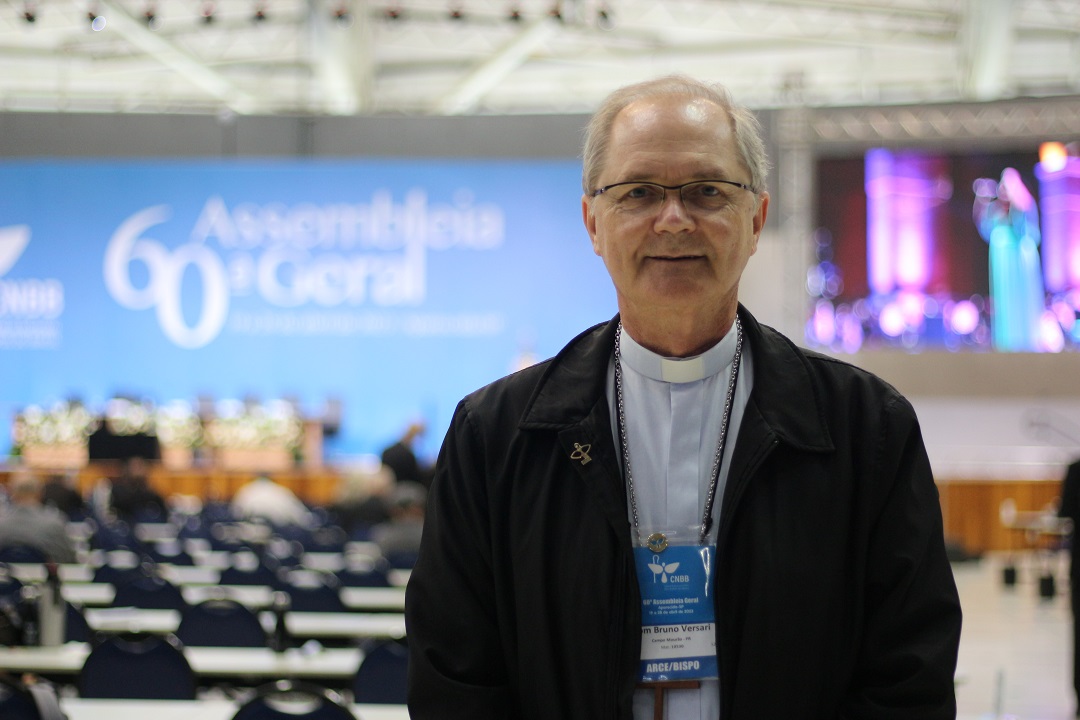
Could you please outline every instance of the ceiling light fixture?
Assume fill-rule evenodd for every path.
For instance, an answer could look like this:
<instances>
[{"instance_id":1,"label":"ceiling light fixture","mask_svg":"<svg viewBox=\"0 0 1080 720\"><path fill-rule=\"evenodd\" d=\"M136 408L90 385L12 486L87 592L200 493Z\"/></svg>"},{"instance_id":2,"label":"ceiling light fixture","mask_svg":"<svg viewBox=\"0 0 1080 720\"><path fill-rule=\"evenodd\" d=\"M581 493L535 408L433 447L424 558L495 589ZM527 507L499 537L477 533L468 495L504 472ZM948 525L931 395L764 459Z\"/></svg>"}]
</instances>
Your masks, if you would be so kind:
<instances>
[{"instance_id":1,"label":"ceiling light fixture","mask_svg":"<svg viewBox=\"0 0 1080 720\"><path fill-rule=\"evenodd\" d=\"M605 2L598 7L596 21L597 27L603 30L610 30L614 28L614 23L609 5Z\"/></svg>"},{"instance_id":2,"label":"ceiling light fixture","mask_svg":"<svg viewBox=\"0 0 1080 720\"><path fill-rule=\"evenodd\" d=\"M203 24L210 24L214 22L216 8L213 0L204 0L201 6L200 14Z\"/></svg>"},{"instance_id":3,"label":"ceiling light fixture","mask_svg":"<svg viewBox=\"0 0 1080 720\"><path fill-rule=\"evenodd\" d=\"M102 31L107 26L106 18L100 13L96 7L92 5L87 13L87 19L92 30L96 32Z\"/></svg>"},{"instance_id":4,"label":"ceiling light fixture","mask_svg":"<svg viewBox=\"0 0 1080 720\"><path fill-rule=\"evenodd\" d=\"M347 4L344 0L338 3L338 4L333 12L333 20L340 25L346 27L351 26L352 22L352 17Z\"/></svg>"}]
</instances>

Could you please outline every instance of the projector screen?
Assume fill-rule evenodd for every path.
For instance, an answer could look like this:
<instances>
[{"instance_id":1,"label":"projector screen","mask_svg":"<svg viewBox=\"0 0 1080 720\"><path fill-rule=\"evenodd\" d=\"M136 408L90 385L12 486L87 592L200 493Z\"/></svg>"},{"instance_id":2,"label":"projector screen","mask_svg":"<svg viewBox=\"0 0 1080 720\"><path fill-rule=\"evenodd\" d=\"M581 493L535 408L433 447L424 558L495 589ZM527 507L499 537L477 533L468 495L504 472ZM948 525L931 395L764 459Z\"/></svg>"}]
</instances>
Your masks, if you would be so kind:
<instances>
[{"instance_id":1,"label":"projector screen","mask_svg":"<svg viewBox=\"0 0 1080 720\"><path fill-rule=\"evenodd\" d=\"M433 456L461 396L521 366L549 356L584 328L610 318L616 311L613 291L600 259L594 256L580 216L580 164L572 161L212 161L41 161L0 162L0 413L7 420L25 408L75 398L97 413L117 394L161 405L177 401L293 398L308 416L321 416L329 406L341 409L340 430L327 444L327 459L379 451L417 418L429 425L420 454ZM8 433L0 433L0 453L11 447Z\"/></svg>"},{"instance_id":2,"label":"projector screen","mask_svg":"<svg viewBox=\"0 0 1080 720\"><path fill-rule=\"evenodd\" d=\"M969 151L962 153L876 148L855 156L820 158L817 162L813 249L816 261L807 274L807 290L814 299L805 334L810 345L851 354L863 349L1035 352L1056 352L1080 349L1080 161L1075 146L1035 142L1029 149L1006 153Z\"/></svg>"}]
</instances>

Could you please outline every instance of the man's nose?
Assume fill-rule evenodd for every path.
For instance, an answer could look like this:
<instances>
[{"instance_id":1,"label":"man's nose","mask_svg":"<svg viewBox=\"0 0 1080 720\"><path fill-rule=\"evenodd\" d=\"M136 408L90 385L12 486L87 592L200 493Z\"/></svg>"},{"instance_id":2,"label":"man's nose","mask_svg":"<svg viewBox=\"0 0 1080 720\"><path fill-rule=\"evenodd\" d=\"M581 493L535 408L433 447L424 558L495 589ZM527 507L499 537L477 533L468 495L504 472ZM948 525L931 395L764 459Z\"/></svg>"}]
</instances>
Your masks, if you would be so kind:
<instances>
[{"instance_id":1,"label":"man's nose","mask_svg":"<svg viewBox=\"0 0 1080 720\"><path fill-rule=\"evenodd\" d=\"M657 230L671 232L686 231L695 228L695 222L693 217L683 200L679 190L667 190L658 211L655 224Z\"/></svg>"}]
</instances>

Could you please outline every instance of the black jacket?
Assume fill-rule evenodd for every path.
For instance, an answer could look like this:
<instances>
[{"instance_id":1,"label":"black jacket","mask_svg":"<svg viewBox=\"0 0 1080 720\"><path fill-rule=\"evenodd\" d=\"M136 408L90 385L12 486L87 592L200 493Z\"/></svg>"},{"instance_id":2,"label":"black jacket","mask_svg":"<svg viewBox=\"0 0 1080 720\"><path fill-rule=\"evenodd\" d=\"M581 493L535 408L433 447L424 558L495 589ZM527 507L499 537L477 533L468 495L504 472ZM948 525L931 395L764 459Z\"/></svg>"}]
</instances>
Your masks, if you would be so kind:
<instances>
[{"instance_id":1,"label":"black jacket","mask_svg":"<svg viewBox=\"0 0 1080 720\"><path fill-rule=\"evenodd\" d=\"M723 720L824 718L955 719L953 680L962 617L944 546L938 497L913 409L894 389L861 369L799 348L740 309L754 364L755 382L739 433L720 516L716 580L718 652ZM414 719L628 720L640 647L640 602L633 564L626 496L613 441L605 385L616 325L614 320L579 335L556 358L489 385L460 402L439 457L419 559L408 586L406 612L410 657L410 711Z\"/></svg>"}]
</instances>

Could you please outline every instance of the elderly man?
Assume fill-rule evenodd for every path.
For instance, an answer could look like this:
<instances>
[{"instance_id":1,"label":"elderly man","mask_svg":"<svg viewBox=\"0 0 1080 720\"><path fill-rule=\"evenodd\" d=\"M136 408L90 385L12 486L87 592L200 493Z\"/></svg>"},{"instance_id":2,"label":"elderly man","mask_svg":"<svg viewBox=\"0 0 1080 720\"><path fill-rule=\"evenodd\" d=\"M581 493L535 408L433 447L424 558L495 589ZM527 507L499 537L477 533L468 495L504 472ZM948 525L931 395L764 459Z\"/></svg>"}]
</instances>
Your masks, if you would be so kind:
<instances>
[{"instance_id":1,"label":"elderly man","mask_svg":"<svg viewBox=\"0 0 1080 720\"><path fill-rule=\"evenodd\" d=\"M725 90L684 78L665 78L618 90L603 103L586 132L582 210L586 228L616 287L619 316L578 336L553 359L494 383L466 397L458 406L438 462L419 559L408 587L406 609L410 650L410 709L413 718L643 719L955 718L953 681L962 615L944 545L938 497L914 411L892 387L853 366L803 350L757 320L737 302L740 277L757 244L769 207L764 146L754 115L732 103Z\"/></svg>"}]
</instances>

